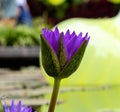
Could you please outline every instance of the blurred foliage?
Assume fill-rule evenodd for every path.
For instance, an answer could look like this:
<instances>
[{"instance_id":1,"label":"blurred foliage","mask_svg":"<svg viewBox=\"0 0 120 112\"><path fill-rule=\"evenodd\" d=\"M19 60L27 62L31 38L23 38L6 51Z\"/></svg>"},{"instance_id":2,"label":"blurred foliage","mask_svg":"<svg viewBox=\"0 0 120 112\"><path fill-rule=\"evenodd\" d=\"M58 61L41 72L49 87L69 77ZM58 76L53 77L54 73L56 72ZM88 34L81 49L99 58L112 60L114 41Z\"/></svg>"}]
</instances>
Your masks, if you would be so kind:
<instances>
[{"instance_id":1,"label":"blurred foliage","mask_svg":"<svg viewBox=\"0 0 120 112\"><path fill-rule=\"evenodd\" d=\"M38 0L39 2L43 2L44 4L49 5L57 6L62 5L66 3L70 4L68 3L72 4L71 3L73 4L82 3L87 1L89 0Z\"/></svg>"},{"instance_id":2,"label":"blurred foliage","mask_svg":"<svg viewBox=\"0 0 120 112\"><path fill-rule=\"evenodd\" d=\"M109 1L116 4L120 4L120 0L107 0Z\"/></svg>"},{"instance_id":3,"label":"blurred foliage","mask_svg":"<svg viewBox=\"0 0 120 112\"><path fill-rule=\"evenodd\" d=\"M66 4L66 3L70 5L78 4L85 3L92 1L97 2L102 1L100 0L36 0L43 3L49 6L51 5L56 7L57 6ZM110 2L117 4L119 4L120 2L120 0L104 0Z\"/></svg>"},{"instance_id":4,"label":"blurred foliage","mask_svg":"<svg viewBox=\"0 0 120 112\"><path fill-rule=\"evenodd\" d=\"M43 27L44 29L44 27L51 28L53 26L47 22L48 16L46 12L43 12L45 13L41 16L43 17L37 17L33 19L33 24L32 28L35 32L39 32L39 35L40 33Z\"/></svg>"},{"instance_id":5,"label":"blurred foliage","mask_svg":"<svg viewBox=\"0 0 120 112\"><path fill-rule=\"evenodd\" d=\"M37 11L33 10L35 11L32 10L32 3L31 5L31 9L33 12L33 14L34 16L37 12L38 16L40 13L41 15L45 12L47 13L48 17L48 22L54 25L55 25L60 22L66 19L76 17L89 18L93 18L108 17L112 17L116 15L120 7L119 2L120 0L36 0L37 4L40 4L35 6L40 8L38 12ZM39 8L35 9L37 10Z\"/></svg>"},{"instance_id":6,"label":"blurred foliage","mask_svg":"<svg viewBox=\"0 0 120 112\"><path fill-rule=\"evenodd\" d=\"M59 5L65 2L65 0L47 0L48 2L49 3L56 6L57 5Z\"/></svg>"},{"instance_id":7,"label":"blurred foliage","mask_svg":"<svg viewBox=\"0 0 120 112\"><path fill-rule=\"evenodd\" d=\"M26 26L19 26L15 27L4 27L0 28L0 45L5 46L19 46L17 45L24 46L38 45L40 44L39 39L39 32L35 31L33 28L29 28Z\"/></svg>"},{"instance_id":8,"label":"blurred foliage","mask_svg":"<svg viewBox=\"0 0 120 112\"><path fill-rule=\"evenodd\" d=\"M35 46L40 45L40 34L43 27L50 27L50 25L46 23L46 21L45 17L41 18L42 17L36 17L38 18L34 18L33 23L33 25L34 26L30 27L23 25L19 25L14 27L10 26L4 26L0 27L0 46Z\"/></svg>"},{"instance_id":9,"label":"blurred foliage","mask_svg":"<svg viewBox=\"0 0 120 112\"><path fill-rule=\"evenodd\" d=\"M67 8L72 5L80 4L86 1L87 0L36 0L39 2L45 5L46 6L46 10L47 10L49 14L57 18L58 19L60 19L64 17L66 12Z\"/></svg>"}]
</instances>

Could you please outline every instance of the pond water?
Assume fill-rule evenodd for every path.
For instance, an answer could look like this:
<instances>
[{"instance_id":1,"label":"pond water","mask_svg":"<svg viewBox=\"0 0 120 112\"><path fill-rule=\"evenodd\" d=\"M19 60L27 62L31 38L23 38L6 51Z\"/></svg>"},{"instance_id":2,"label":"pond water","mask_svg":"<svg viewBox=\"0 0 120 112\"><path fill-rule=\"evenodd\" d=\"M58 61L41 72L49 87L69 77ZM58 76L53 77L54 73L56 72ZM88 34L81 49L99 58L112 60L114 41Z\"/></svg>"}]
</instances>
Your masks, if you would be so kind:
<instances>
[{"instance_id":1,"label":"pond water","mask_svg":"<svg viewBox=\"0 0 120 112\"><path fill-rule=\"evenodd\" d=\"M66 92L59 94L59 98L57 99L62 100L60 99L64 100L64 103L59 105L57 105L55 112L120 112L120 86L111 86L107 87L108 86L104 87L97 89L98 88L94 89L83 89L79 91L72 91ZM46 106L45 105L42 109L44 110L41 112L47 112L48 107ZM47 97L48 99L48 96Z\"/></svg>"}]
</instances>

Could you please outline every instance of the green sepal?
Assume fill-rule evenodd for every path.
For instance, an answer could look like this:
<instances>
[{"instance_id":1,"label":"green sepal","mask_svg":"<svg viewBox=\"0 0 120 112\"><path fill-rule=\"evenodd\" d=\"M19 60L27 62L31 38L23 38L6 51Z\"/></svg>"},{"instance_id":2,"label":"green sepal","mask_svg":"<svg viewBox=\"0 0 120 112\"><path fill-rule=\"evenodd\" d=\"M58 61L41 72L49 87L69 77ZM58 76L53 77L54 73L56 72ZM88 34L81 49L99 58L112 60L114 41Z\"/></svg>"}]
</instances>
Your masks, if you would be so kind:
<instances>
[{"instance_id":1,"label":"green sepal","mask_svg":"<svg viewBox=\"0 0 120 112\"><path fill-rule=\"evenodd\" d=\"M60 66L60 70L62 70L64 67L66 63L67 58L66 57L66 51L63 40L63 34L61 34L59 39L58 44L57 55L59 62Z\"/></svg>"},{"instance_id":2,"label":"green sepal","mask_svg":"<svg viewBox=\"0 0 120 112\"><path fill-rule=\"evenodd\" d=\"M41 36L41 51L42 61L42 65L45 71L48 75L53 77L57 77L60 71L60 67L59 62L55 53L51 47L42 35Z\"/></svg>"},{"instance_id":3,"label":"green sepal","mask_svg":"<svg viewBox=\"0 0 120 112\"><path fill-rule=\"evenodd\" d=\"M4 108L2 102L0 100L0 112L4 112Z\"/></svg>"},{"instance_id":4,"label":"green sepal","mask_svg":"<svg viewBox=\"0 0 120 112\"><path fill-rule=\"evenodd\" d=\"M64 78L70 77L69 76L76 71L80 64L85 51L88 41L86 40L81 46L72 58L65 66L61 72L60 71L59 78L63 79Z\"/></svg>"}]
</instances>

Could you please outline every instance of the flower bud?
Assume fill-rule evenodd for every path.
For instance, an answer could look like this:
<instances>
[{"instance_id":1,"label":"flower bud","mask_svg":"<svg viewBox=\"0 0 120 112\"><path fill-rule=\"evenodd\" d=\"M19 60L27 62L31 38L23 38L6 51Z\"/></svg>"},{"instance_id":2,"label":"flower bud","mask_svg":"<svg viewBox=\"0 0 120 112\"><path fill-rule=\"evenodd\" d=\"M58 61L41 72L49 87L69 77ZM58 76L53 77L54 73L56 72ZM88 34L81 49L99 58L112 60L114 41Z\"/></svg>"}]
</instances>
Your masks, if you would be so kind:
<instances>
[{"instance_id":1,"label":"flower bud","mask_svg":"<svg viewBox=\"0 0 120 112\"><path fill-rule=\"evenodd\" d=\"M65 34L63 32L59 33L59 31L57 27L56 27L54 31L45 28L42 30L41 41L41 51L42 65L45 71L48 75L53 77L56 78L62 79L68 77L74 72L76 71L79 66L85 51L87 45L90 37L89 37L87 32L85 36L82 35L84 34L81 33L78 35L74 32L70 34L70 32L68 29Z\"/></svg>"}]
</instances>

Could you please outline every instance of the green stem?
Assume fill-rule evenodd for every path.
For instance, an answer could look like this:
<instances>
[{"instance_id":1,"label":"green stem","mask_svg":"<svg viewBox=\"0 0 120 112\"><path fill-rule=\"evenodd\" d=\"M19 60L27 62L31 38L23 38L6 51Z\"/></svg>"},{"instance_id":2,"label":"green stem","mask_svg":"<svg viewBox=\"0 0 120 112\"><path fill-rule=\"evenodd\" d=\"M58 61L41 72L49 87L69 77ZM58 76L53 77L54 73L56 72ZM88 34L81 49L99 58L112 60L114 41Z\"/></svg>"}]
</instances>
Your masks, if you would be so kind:
<instances>
[{"instance_id":1,"label":"green stem","mask_svg":"<svg viewBox=\"0 0 120 112\"><path fill-rule=\"evenodd\" d=\"M59 90L60 84L61 79L54 78L54 85L51 99L49 107L48 112L54 112L55 107L56 103Z\"/></svg>"}]
</instances>

